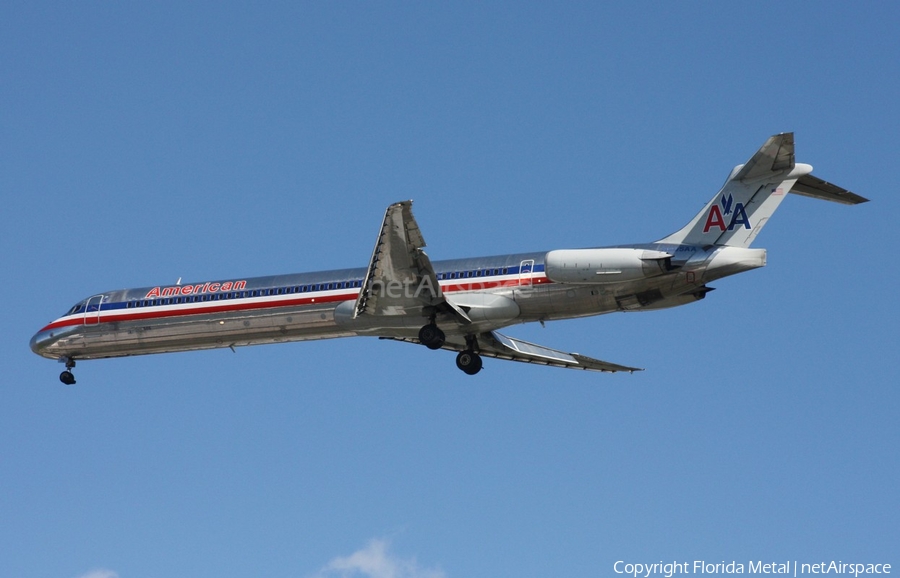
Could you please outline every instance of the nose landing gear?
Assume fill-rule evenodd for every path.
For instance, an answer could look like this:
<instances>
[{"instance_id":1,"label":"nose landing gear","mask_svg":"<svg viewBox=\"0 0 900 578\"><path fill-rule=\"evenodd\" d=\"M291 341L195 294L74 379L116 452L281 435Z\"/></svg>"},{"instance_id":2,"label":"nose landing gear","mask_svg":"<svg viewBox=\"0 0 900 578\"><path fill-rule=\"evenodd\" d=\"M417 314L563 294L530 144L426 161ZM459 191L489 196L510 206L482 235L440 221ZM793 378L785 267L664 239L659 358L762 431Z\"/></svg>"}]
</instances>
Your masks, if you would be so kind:
<instances>
[{"instance_id":1,"label":"nose landing gear","mask_svg":"<svg viewBox=\"0 0 900 578\"><path fill-rule=\"evenodd\" d=\"M66 358L65 362L66 370L61 373L59 378L62 383L66 385L73 385L76 383L75 378L73 374L70 370L75 367L76 364L74 359L70 358Z\"/></svg>"}]
</instances>

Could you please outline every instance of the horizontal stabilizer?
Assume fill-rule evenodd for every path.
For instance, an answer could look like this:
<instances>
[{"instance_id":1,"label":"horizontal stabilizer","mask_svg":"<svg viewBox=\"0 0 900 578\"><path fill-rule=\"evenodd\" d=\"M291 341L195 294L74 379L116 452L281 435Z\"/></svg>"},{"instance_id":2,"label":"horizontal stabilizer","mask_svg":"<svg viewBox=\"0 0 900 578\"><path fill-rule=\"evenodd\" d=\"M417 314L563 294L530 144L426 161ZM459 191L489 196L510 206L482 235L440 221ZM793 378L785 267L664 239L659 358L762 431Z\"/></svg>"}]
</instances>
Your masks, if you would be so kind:
<instances>
[{"instance_id":1,"label":"horizontal stabilizer","mask_svg":"<svg viewBox=\"0 0 900 578\"><path fill-rule=\"evenodd\" d=\"M847 190L809 174L799 178L790 191L792 193L824 200L827 200L849 205L861 204L869 200Z\"/></svg>"},{"instance_id":2,"label":"horizontal stabilizer","mask_svg":"<svg viewBox=\"0 0 900 578\"><path fill-rule=\"evenodd\" d=\"M783 133L771 136L747 162L734 168L722 188L691 221L680 230L658 241L656 243L719 246L749 247L766 224L789 192L850 205L866 202L867 199L811 175L813 166L795 162L794 133Z\"/></svg>"},{"instance_id":3,"label":"horizontal stabilizer","mask_svg":"<svg viewBox=\"0 0 900 578\"><path fill-rule=\"evenodd\" d=\"M795 166L794 151L794 133L783 133L769 138L759 150L739 171L732 179L746 182L753 181L770 176L771 174L790 170Z\"/></svg>"}]
</instances>

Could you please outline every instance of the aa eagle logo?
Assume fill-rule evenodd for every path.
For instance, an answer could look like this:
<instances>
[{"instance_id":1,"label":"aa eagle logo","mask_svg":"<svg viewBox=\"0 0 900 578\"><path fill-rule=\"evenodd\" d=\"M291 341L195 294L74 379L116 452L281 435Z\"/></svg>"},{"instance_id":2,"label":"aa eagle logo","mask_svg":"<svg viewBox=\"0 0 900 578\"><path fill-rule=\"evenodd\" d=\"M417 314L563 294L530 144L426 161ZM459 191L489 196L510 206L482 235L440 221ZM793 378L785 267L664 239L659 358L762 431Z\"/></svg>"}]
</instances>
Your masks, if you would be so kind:
<instances>
[{"instance_id":1,"label":"aa eagle logo","mask_svg":"<svg viewBox=\"0 0 900 578\"><path fill-rule=\"evenodd\" d=\"M735 203L731 194L725 195L723 194L719 202L712 205L708 213L703 233L707 233L713 228L718 228L720 232L731 231L737 227L742 226L747 229L752 228L743 203ZM726 217L730 215L730 217L726 223Z\"/></svg>"}]
</instances>

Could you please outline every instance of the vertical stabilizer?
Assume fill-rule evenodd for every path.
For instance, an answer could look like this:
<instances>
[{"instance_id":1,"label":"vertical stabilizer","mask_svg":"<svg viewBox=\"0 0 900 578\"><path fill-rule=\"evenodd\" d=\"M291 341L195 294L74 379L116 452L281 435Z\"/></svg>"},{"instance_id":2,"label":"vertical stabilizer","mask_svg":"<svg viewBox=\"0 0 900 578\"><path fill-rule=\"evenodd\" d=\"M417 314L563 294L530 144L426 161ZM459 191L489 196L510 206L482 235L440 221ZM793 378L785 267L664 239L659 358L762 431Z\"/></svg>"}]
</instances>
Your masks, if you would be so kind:
<instances>
[{"instance_id":1,"label":"vertical stabilizer","mask_svg":"<svg viewBox=\"0 0 900 578\"><path fill-rule=\"evenodd\" d=\"M657 242L662 243L748 247L752 242L799 178L812 172L812 166L794 163L794 133L783 133L769 138L747 163L735 167L719 192L683 229Z\"/></svg>"}]
</instances>

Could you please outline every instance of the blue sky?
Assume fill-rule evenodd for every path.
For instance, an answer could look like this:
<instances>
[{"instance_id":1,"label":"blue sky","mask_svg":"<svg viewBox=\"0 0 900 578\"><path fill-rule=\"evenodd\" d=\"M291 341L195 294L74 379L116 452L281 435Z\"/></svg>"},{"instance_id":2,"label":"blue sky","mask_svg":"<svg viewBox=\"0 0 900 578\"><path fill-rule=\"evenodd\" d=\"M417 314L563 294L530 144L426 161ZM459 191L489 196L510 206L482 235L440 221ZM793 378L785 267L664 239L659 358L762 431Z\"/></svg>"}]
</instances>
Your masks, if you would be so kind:
<instances>
[{"instance_id":1,"label":"blue sky","mask_svg":"<svg viewBox=\"0 0 900 578\"><path fill-rule=\"evenodd\" d=\"M900 565L897 282L894 254L900 93L900 9L889 3L590 3L270 3L53 4L14 2L0 8L0 182L6 217L0 231L5 369L0 416L0 576L81 578L215 576L428 578L612 576L614 561L837 560ZM28 351L29 336L84 296L117 288L365 265L385 206L411 197L432 259L649 241L681 228L770 134L795 130L798 161L813 164L817 175L873 200L855 208L790 196L754 245L769 249L768 267L712 284L718 289L701 303L662 312L608 316L509 329L509 335L645 369L641 374L609 376L485 360L485 370L473 379L456 370L451 353L363 338L79 363L75 388L57 382L61 367Z\"/></svg>"}]
</instances>

